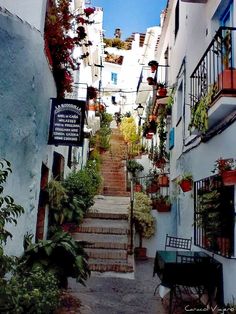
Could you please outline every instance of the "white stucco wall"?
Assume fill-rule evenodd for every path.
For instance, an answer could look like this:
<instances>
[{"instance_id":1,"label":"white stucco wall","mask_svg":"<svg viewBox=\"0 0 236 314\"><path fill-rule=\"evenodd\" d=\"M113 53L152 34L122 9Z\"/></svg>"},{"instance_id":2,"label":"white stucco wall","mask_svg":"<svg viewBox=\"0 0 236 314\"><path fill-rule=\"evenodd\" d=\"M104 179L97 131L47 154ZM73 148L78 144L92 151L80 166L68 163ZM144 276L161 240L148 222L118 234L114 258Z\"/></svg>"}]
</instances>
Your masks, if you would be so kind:
<instances>
[{"instance_id":1,"label":"white stucco wall","mask_svg":"<svg viewBox=\"0 0 236 314\"><path fill-rule=\"evenodd\" d=\"M191 139L189 136L188 126L190 119L190 100L189 96L190 92L190 76L197 65L199 61L220 25L219 18L230 1L209 1L205 4L188 3L180 1L180 20L178 35L174 36L175 8L177 1L170 2L167 19L170 22L164 24L164 29L157 54L157 60L163 60L166 49L169 46L169 85L171 86L175 83L180 84L181 78L185 78L183 94L185 106L184 110L185 114L179 122L177 118L177 106L179 106L179 100L176 92L172 113L172 125L175 129L175 146L171 153L171 163L170 174L172 181L180 174L184 172L191 172L195 181L210 176L214 167L214 162L219 158L236 158L234 135L236 131L236 127L235 123L219 134L207 142L199 145L197 141L191 145L183 146ZM176 217L176 221L177 235L187 237L193 236L193 223L194 201L192 192L185 193L181 192L176 195L177 201L176 212L172 212ZM224 290L225 303L232 302L232 296L236 298L236 263L234 259L230 260L221 257L215 254L215 258L222 262L223 266ZM185 73L180 71L183 60L185 60ZM235 16L236 10L234 9L234 22L236 21ZM234 0L234 8L236 5L236 1ZM192 147L192 149L188 152L186 151ZM171 227L166 225L166 229ZM176 186L173 182L172 187Z\"/></svg>"},{"instance_id":2,"label":"white stucco wall","mask_svg":"<svg viewBox=\"0 0 236 314\"><path fill-rule=\"evenodd\" d=\"M43 32L44 26L46 9L46 5L47 1L45 0L20 0L22 1L14 0L0 0L0 8L1 6L5 8L13 14L14 14L21 18L22 20L27 22L41 32Z\"/></svg>"},{"instance_id":3,"label":"white stucco wall","mask_svg":"<svg viewBox=\"0 0 236 314\"><path fill-rule=\"evenodd\" d=\"M18 18L10 15L0 14L0 22L1 26L0 35L0 56L1 60L0 67L1 73L5 73L0 77L0 90L1 114L0 119L1 131L0 144L1 158L5 158L11 162L13 172L10 176L6 186L6 192L14 198L15 202L23 206L25 210L25 214L20 217L16 227L12 225L8 228L14 235L13 240L8 242L7 252L16 255L20 254L23 249L23 237L26 232L35 234L40 186L41 168L42 162L48 163L48 149L47 145L50 109L50 98L56 96L56 89L53 77L44 54L44 41L40 33L35 29Z\"/></svg>"}]
</instances>

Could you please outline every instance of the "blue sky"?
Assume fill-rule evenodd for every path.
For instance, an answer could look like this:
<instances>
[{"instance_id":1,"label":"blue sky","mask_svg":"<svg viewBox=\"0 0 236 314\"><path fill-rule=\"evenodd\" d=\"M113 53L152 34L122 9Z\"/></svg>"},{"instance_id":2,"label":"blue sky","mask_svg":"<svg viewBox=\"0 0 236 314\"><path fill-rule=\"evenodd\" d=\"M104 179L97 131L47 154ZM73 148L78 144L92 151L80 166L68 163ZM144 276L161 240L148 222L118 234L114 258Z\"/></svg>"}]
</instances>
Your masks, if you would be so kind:
<instances>
[{"instance_id":1,"label":"blue sky","mask_svg":"<svg viewBox=\"0 0 236 314\"><path fill-rule=\"evenodd\" d=\"M110 38L114 37L115 28L120 28L122 31L122 35L121 37L123 40L130 36L134 32L145 32L147 27L159 25L160 21L160 12L165 9L167 0L91 0L90 6L102 7L104 11L104 18L103 27L105 31L105 37Z\"/></svg>"}]
</instances>

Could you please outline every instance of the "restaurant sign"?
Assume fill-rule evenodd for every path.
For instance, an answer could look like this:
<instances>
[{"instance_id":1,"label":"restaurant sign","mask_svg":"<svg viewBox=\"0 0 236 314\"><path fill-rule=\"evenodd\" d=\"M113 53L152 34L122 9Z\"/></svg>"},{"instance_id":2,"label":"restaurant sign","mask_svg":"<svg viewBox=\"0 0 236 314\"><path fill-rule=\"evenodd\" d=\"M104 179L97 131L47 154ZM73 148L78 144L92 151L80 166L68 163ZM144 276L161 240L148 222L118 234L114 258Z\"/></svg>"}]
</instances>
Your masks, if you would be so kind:
<instances>
[{"instance_id":1,"label":"restaurant sign","mask_svg":"<svg viewBox=\"0 0 236 314\"><path fill-rule=\"evenodd\" d=\"M49 133L49 139L48 143L54 145L77 146L82 146L84 134L83 133L84 122L85 112L85 106L86 102L84 101L72 99L61 99L51 98L51 113Z\"/></svg>"}]
</instances>

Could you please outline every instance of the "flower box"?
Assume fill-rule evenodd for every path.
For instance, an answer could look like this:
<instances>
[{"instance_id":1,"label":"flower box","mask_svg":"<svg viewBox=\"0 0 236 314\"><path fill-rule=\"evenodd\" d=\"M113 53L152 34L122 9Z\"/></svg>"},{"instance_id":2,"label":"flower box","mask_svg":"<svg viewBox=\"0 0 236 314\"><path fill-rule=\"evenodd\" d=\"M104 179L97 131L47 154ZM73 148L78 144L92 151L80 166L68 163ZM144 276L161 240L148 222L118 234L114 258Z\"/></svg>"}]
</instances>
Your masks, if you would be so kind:
<instances>
[{"instance_id":1,"label":"flower box","mask_svg":"<svg viewBox=\"0 0 236 314\"><path fill-rule=\"evenodd\" d=\"M226 170L228 171L223 171L222 174L222 179L223 183L225 186L234 185L236 184L236 170Z\"/></svg>"}]
</instances>

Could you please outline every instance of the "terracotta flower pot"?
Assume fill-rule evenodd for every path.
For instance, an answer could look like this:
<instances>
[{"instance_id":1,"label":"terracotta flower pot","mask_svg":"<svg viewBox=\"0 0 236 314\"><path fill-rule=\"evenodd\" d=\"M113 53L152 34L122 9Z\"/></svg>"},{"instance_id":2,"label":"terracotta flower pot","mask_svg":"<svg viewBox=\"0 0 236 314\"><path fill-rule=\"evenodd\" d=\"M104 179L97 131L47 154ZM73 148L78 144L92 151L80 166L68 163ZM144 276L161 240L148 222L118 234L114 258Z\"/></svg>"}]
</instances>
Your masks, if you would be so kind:
<instances>
[{"instance_id":1,"label":"terracotta flower pot","mask_svg":"<svg viewBox=\"0 0 236 314\"><path fill-rule=\"evenodd\" d=\"M159 188L158 184L153 182L154 183L152 183L147 187L146 192L149 193L156 193L159 189Z\"/></svg>"},{"instance_id":2,"label":"terracotta flower pot","mask_svg":"<svg viewBox=\"0 0 236 314\"><path fill-rule=\"evenodd\" d=\"M136 183L134 187L134 191L137 192L142 192L142 185L137 183Z\"/></svg>"},{"instance_id":3,"label":"terracotta flower pot","mask_svg":"<svg viewBox=\"0 0 236 314\"><path fill-rule=\"evenodd\" d=\"M156 210L159 212L169 212L171 209L171 204L168 204L164 202L159 202L158 201Z\"/></svg>"},{"instance_id":4,"label":"terracotta flower pot","mask_svg":"<svg viewBox=\"0 0 236 314\"><path fill-rule=\"evenodd\" d=\"M167 94L167 89L165 88L159 88L157 92L158 92L158 96L163 97L165 97Z\"/></svg>"},{"instance_id":5,"label":"terracotta flower pot","mask_svg":"<svg viewBox=\"0 0 236 314\"><path fill-rule=\"evenodd\" d=\"M234 185L236 184L236 170L230 170L222 172L222 179L223 183L225 186Z\"/></svg>"},{"instance_id":6,"label":"terracotta flower pot","mask_svg":"<svg viewBox=\"0 0 236 314\"><path fill-rule=\"evenodd\" d=\"M183 192L187 192L192 190L192 181L190 180L182 180L179 184Z\"/></svg>"},{"instance_id":7,"label":"terracotta flower pot","mask_svg":"<svg viewBox=\"0 0 236 314\"><path fill-rule=\"evenodd\" d=\"M146 260L147 258L147 249L143 247L135 247L134 251L135 257L136 259L141 260Z\"/></svg>"}]
</instances>

